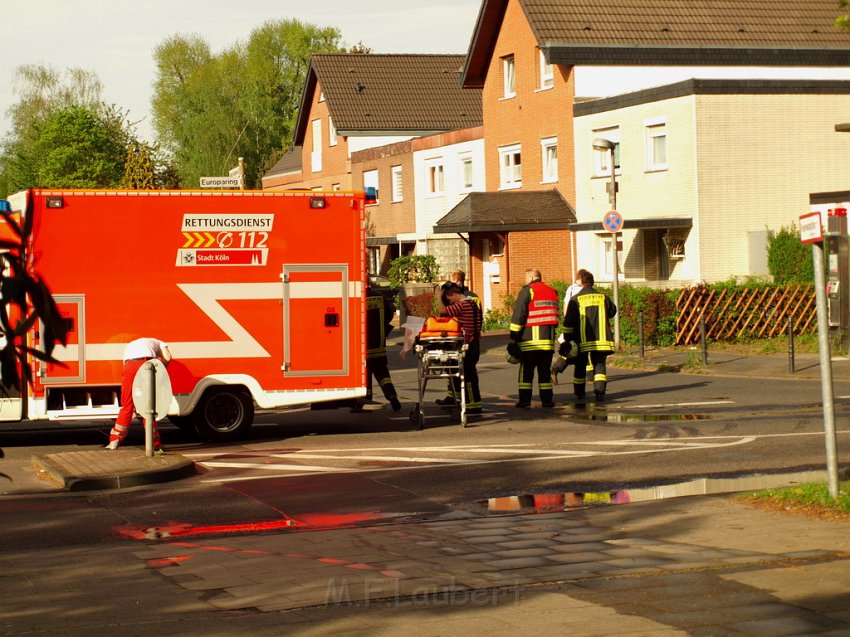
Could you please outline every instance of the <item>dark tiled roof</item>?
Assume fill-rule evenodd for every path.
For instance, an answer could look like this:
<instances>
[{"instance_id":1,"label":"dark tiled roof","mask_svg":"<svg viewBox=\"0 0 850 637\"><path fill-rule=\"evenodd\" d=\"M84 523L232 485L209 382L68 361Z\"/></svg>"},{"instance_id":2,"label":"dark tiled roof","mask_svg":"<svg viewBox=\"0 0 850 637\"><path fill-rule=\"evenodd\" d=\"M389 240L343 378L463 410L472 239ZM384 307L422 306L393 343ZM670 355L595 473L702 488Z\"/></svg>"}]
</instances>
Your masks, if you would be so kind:
<instances>
[{"instance_id":1,"label":"dark tiled roof","mask_svg":"<svg viewBox=\"0 0 850 637\"><path fill-rule=\"evenodd\" d=\"M813 95L846 94L850 93L850 81L834 80L780 80L724 79L689 79L683 81L614 96L578 102L573 105L573 116L577 117L615 110L631 106L696 94L730 95L777 94Z\"/></svg>"},{"instance_id":2,"label":"dark tiled roof","mask_svg":"<svg viewBox=\"0 0 850 637\"><path fill-rule=\"evenodd\" d=\"M318 85L324 93L330 114L340 135L419 135L478 126L483 122L480 90L462 89L459 77L465 62L465 55L434 55L318 54L313 56L301 104L295 142L302 143L309 124L307 108Z\"/></svg>"},{"instance_id":3,"label":"dark tiled roof","mask_svg":"<svg viewBox=\"0 0 850 637\"><path fill-rule=\"evenodd\" d=\"M434 232L441 233L504 231L555 229L567 229L570 223L577 221L575 212L557 189L541 191L525 191L479 192L471 193L436 223Z\"/></svg>"},{"instance_id":4,"label":"dark tiled roof","mask_svg":"<svg viewBox=\"0 0 850 637\"><path fill-rule=\"evenodd\" d=\"M605 0L519 0L538 43L552 63L571 65L659 65L730 66L749 65L772 66L850 66L850 35L834 27L834 20L841 12L837 0ZM464 78L465 86L482 85L508 0L484 0L470 47Z\"/></svg>"},{"instance_id":5,"label":"dark tiled roof","mask_svg":"<svg viewBox=\"0 0 850 637\"><path fill-rule=\"evenodd\" d=\"M285 152L282 156L264 175L264 177L271 177L288 174L295 172L300 172L302 169L302 146L297 146Z\"/></svg>"}]
</instances>

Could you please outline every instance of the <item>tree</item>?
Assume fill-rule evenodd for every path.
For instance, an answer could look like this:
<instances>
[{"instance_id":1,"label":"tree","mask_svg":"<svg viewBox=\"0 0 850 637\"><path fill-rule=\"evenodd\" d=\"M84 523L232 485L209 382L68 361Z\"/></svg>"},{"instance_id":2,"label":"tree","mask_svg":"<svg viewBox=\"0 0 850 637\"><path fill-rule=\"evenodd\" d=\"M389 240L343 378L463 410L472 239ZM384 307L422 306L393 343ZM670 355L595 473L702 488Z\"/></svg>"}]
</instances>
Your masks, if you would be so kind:
<instances>
[{"instance_id":1,"label":"tree","mask_svg":"<svg viewBox=\"0 0 850 637\"><path fill-rule=\"evenodd\" d=\"M101 117L79 105L55 110L43 123L33 126L30 143L19 149L12 163L11 176L18 187L85 188L97 188L116 187L121 183L128 142L126 132L121 125L121 114L113 113Z\"/></svg>"},{"instance_id":2,"label":"tree","mask_svg":"<svg viewBox=\"0 0 850 637\"><path fill-rule=\"evenodd\" d=\"M81 69L73 68L60 72L50 67L35 65L25 65L17 68L13 90L20 98L7 112L11 123L9 135L2 140L0 156L0 194L4 195L34 185L20 175L21 167L13 165L32 143L38 127L42 127L51 114L59 109L78 105L99 113L101 106L101 85L96 75Z\"/></svg>"},{"instance_id":3,"label":"tree","mask_svg":"<svg viewBox=\"0 0 850 637\"><path fill-rule=\"evenodd\" d=\"M835 22L836 27L846 30L850 30L850 16L846 15L836 17ZM850 0L839 0L838 4L839 8L845 9L850 7Z\"/></svg>"},{"instance_id":4,"label":"tree","mask_svg":"<svg viewBox=\"0 0 850 637\"><path fill-rule=\"evenodd\" d=\"M320 28L293 20L267 22L252 32L247 43L239 43L217 55L212 54L209 45L198 37L173 36L155 48L154 56L157 66L153 107L153 121L160 143L173 155L182 185L196 186L201 176L224 174L234 165L240 156L245 158L246 186L258 186L262 175L278 156L281 150L291 145L296 114L311 55L316 52L340 52L340 32L335 28Z\"/></svg>"},{"instance_id":5,"label":"tree","mask_svg":"<svg viewBox=\"0 0 850 637\"><path fill-rule=\"evenodd\" d=\"M119 107L106 104L100 99L101 85L95 74L79 69L69 69L61 73L49 67L30 65L17 68L16 90L19 101L8 110L13 124L10 133L2 142L0 157L0 194L5 195L11 192L37 186L52 187L116 187L121 185L130 148L143 150L147 145L137 140L132 125ZM151 147L149 158L155 188L176 184L168 157L156 147ZM137 172L131 180L141 180Z\"/></svg>"},{"instance_id":6,"label":"tree","mask_svg":"<svg viewBox=\"0 0 850 637\"><path fill-rule=\"evenodd\" d=\"M127 147L126 158L124 165L124 174L121 184L121 188L132 189L175 189L179 187L179 181L172 161L164 155L158 145L150 145L146 142L131 140Z\"/></svg>"},{"instance_id":7,"label":"tree","mask_svg":"<svg viewBox=\"0 0 850 637\"><path fill-rule=\"evenodd\" d=\"M20 96L18 102L11 107L8 112L11 122L11 130L10 139L14 141L25 141L34 126L44 123L51 114L58 109L76 106L81 106L99 114L104 107L101 97L102 85L95 74L79 68L69 68L62 73L50 67L35 65L24 65L17 68L14 89Z\"/></svg>"}]
</instances>

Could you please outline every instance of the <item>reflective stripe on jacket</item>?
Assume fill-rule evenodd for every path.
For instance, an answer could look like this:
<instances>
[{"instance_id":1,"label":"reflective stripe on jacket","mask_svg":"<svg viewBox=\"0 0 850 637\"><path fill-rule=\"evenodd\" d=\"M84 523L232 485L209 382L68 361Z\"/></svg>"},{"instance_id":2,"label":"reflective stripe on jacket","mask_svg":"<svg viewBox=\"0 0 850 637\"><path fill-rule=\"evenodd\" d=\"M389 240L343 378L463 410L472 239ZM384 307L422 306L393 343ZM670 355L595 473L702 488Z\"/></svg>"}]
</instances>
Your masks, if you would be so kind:
<instances>
[{"instance_id":1,"label":"reflective stripe on jacket","mask_svg":"<svg viewBox=\"0 0 850 637\"><path fill-rule=\"evenodd\" d=\"M564 321L566 339L578 342L580 352L599 351L614 351L614 346L611 328L609 321L616 313L616 308L613 302L603 294L591 287L585 287L579 293L573 296L567 309Z\"/></svg>"},{"instance_id":2,"label":"reflective stripe on jacket","mask_svg":"<svg viewBox=\"0 0 850 637\"><path fill-rule=\"evenodd\" d=\"M554 350L554 344L555 334L559 320L558 303L558 296L553 287L539 281L523 287L518 294L513 313L510 328L512 340L518 342L522 351L537 350Z\"/></svg>"}]
</instances>

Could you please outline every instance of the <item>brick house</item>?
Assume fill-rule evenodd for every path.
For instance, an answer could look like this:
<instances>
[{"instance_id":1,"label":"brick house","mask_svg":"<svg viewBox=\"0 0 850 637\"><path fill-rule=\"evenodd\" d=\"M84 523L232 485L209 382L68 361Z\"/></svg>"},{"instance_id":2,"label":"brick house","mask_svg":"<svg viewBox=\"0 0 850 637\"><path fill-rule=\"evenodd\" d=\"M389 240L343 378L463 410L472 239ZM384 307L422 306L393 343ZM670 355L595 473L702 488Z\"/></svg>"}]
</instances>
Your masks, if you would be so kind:
<instances>
[{"instance_id":1,"label":"brick house","mask_svg":"<svg viewBox=\"0 0 850 637\"><path fill-rule=\"evenodd\" d=\"M593 200L586 196L576 200L577 173L582 193L588 190L587 169L595 160L587 137L576 132L575 114L583 106L576 98L577 73L593 73L595 67L622 67L626 73L641 73L643 67L720 67L727 66L850 67L850 38L832 24L839 10L832 0L768 2L764 0L745 0L733 4L719 0L697 0L685 3L663 0L596 2L588 0L483 0L468 52L462 80L465 88L481 88L488 191L499 193L557 188L582 222L559 232L556 240L568 257L546 265L531 252L530 258L544 271L544 277L568 280L576 266L604 265L598 247L575 244L580 233L601 231L600 188L605 187L603 178L593 181ZM684 214L668 219L627 218L623 229L646 236L641 260L664 247L664 237L678 241L684 229L690 229L691 219ZM658 261L641 262L643 279L660 280L667 276ZM535 245L534 230L527 235L512 232L507 238L509 243L522 237L527 245ZM650 188L632 192L635 199L659 194ZM514 292L522 281L507 280L506 291ZM712 265L705 273L724 278ZM703 217L702 227L711 227L710 218ZM474 222L467 229L473 237ZM595 177L605 177L603 169Z\"/></svg>"},{"instance_id":2,"label":"brick house","mask_svg":"<svg viewBox=\"0 0 850 637\"><path fill-rule=\"evenodd\" d=\"M481 123L480 90L463 90L460 85L460 73L464 63L464 55L435 55L319 54L312 57L302 97L294 138L294 148L267 173L263 181L263 188L352 189L374 188L377 202L367 208L367 246L370 252L370 269L376 273L385 271L392 258L416 251L416 238L398 239L416 233L412 144L415 139L444 132L478 127ZM298 162L300 155L300 170L293 168Z\"/></svg>"},{"instance_id":3,"label":"brick house","mask_svg":"<svg viewBox=\"0 0 850 637\"><path fill-rule=\"evenodd\" d=\"M587 196L586 169L597 161L584 136L577 142L576 114L588 115L583 98L576 98L577 80L602 69L623 69L620 77L640 75L646 66L680 70L725 67L778 67L846 70L850 65L850 37L832 26L839 9L832 0L783 1L745 0L731 4L722 0L696 0L684 4L670 0L595 2L588 0L483 0L467 56L457 56L462 89L446 80L452 73L448 64L434 78L424 56L316 56L305 89L297 136L302 172L283 159L266 177L278 187L377 187L381 197L370 215L370 239L375 267L385 267L390 257L410 251L429 251L428 226L438 208L434 201L421 201L430 158L417 158L417 143L437 152L441 142L423 141L448 131L474 130L480 126L485 190L500 195L530 191L556 191L567 206L564 217L574 214L579 221L565 228L546 229L546 236L522 224L529 216L507 205L485 204L505 215L498 236L475 224L487 218L487 210L474 210L485 201L472 191L432 227L431 237L456 235L469 244L470 284L481 294L498 268L498 290L489 289L491 298L516 291L523 281L514 279L515 267L539 266L547 280L572 278L572 271L587 260L603 268L606 262L592 240L599 229L598 214L605 173L594 174L591 197ZM662 282L695 276L680 259L666 273L662 261L647 262L653 250L660 260L671 239L694 255L693 217L668 212L652 220L628 214L622 233L630 250L637 243L630 236L641 235L642 251L625 256L626 279L637 261L643 270L641 280ZM321 171L315 171L315 148L322 144L325 116L344 144L342 153L347 165L322 157ZM544 239L562 251L562 259L542 264L536 245ZM409 196L408 152L413 153L413 201ZM478 122L474 121L467 91L474 91ZM394 182L401 184L402 198L393 202ZM435 85L445 89L440 100L431 99ZM699 227L710 228L712 220L704 214ZM617 81L613 81L607 94L616 93ZM365 100L379 92L381 100ZM510 268L502 260L510 253ZM531 246L523 257L521 245ZM514 213L518 224L509 225Z\"/></svg>"}]
</instances>

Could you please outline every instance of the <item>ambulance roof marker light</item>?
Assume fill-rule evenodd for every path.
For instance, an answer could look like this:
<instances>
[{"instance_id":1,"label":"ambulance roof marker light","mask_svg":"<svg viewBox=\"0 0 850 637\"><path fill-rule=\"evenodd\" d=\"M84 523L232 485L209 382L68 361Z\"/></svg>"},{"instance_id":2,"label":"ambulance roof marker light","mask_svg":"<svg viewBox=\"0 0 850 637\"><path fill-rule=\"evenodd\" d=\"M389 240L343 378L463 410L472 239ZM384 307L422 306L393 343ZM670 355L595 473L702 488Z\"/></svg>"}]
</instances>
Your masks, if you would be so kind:
<instances>
[{"instance_id":1,"label":"ambulance roof marker light","mask_svg":"<svg viewBox=\"0 0 850 637\"><path fill-rule=\"evenodd\" d=\"M11 205L9 201L4 199L0 199L0 213L11 213L12 209Z\"/></svg>"},{"instance_id":2,"label":"ambulance roof marker light","mask_svg":"<svg viewBox=\"0 0 850 637\"><path fill-rule=\"evenodd\" d=\"M309 202L309 207L312 209L323 209L327 207L327 203L325 197L310 197Z\"/></svg>"}]
</instances>

